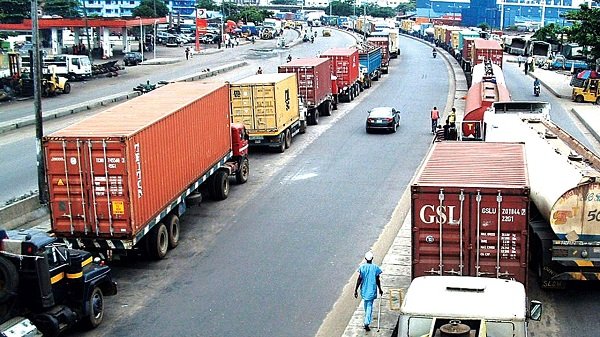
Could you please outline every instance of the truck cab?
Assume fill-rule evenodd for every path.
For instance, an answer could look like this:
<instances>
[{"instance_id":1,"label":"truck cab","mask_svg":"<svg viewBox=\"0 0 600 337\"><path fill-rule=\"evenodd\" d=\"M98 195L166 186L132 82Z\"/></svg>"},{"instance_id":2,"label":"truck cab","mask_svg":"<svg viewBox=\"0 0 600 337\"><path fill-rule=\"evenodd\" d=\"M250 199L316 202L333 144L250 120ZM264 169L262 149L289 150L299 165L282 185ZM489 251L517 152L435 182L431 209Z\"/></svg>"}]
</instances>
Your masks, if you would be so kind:
<instances>
[{"instance_id":1,"label":"truck cab","mask_svg":"<svg viewBox=\"0 0 600 337\"><path fill-rule=\"evenodd\" d=\"M55 336L80 322L94 329L102 322L104 311L104 295L111 296L117 293L116 283L112 280L110 268L99 261L94 261L90 253L69 248L44 232L33 229L8 231L0 230L0 281L4 286L0 291L0 305L15 308L9 313L3 312L2 322L18 316L27 317L46 336Z\"/></svg>"},{"instance_id":2,"label":"truck cab","mask_svg":"<svg viewBox=\"0 0 600 337\"><path fill-rule=\"evenodd\" d=\"M589 78L584 82L582 87L573 87L572 92L572 99L578 103L587 102L594 102L600 105L600 78Z\"/></svg>"},{"instance_id":3,"label":"truck cab","mask_svg":"<svg viewBox=\"0 0 600 337\"><path fill-rule=\"evenodd\" d=\"M475 336L480 337L504 336L526 337L528 320L540 320L542 312L542 304L537 301L532 301L526 316L526 297L524 285L516 281L481 277L457 276L422 276L414 279L406 292L400 311L397 337Z\"/></svg>"}]
</instances>

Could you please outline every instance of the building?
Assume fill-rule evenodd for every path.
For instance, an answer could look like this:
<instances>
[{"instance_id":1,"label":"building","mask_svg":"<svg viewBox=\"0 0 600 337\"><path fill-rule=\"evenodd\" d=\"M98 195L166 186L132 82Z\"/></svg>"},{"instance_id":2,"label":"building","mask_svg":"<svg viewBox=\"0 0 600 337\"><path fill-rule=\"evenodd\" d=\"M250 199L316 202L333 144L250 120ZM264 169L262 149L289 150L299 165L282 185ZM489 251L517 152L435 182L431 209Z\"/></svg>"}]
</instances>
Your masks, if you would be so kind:
<instances>
[{"instance_id":1,"label":"building","mask_svg":"<svg viewBox=\"0 0 600 337\"><path fill-rule=\"evenodd\" d=\"M91 16L95 15L106 18L123 17L128 17L132 16L132 10L138 6L142 2L139 0L82 0L82 4L84 5L88 15ZM168 0L166 2L170 11L185 16L191 15L195 13L195 0Z\"/></svg>"},{"instance_id":2,"label":"building","mask_svg":"<svg viewBox=\"0 0 600 337\"><path fill-rule=\"evenodd\" d=\"M512 26L524 27L533 29L551 23L564 24L564 20L561 15L571 10L579 8L581 4L586 3L590 6L596 6L598 2L586 0L467 0L417 0L417 16L435 18L446 15L447 16L457 12L462 14L462 26L476 26L482 23L486 23L493 28L506 28Z\"/></svg>"}]
</instances>

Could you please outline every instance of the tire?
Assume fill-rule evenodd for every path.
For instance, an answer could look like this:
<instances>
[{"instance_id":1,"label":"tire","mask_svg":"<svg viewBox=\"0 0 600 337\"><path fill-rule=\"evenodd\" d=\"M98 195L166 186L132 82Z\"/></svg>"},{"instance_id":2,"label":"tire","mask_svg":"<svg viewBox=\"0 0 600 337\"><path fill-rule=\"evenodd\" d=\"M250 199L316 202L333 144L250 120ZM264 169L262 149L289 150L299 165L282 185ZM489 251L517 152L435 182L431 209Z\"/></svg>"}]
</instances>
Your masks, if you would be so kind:
<instances>
[{"instance_id":1,"label":"tire","mask_svg":"<svg viewBox=\"0 0 600 337\"><path fill-rule=\"evenodd\" d=\"M167 228L163 222L159 222L152 230L149 234L147 242L148 246L147 245L148 254L154 259L158 260L162 259L166 256L168 248L169 243L169 239L168 232Z\"/></svg>"},{"instance_id":2,"label":"tire","mask_svg":"<svg viewBox=\"0 0 600 337\"><path fill-rule=\"evenodd\" d=\"M92 329L97 327L101 324L103 320L104 308L104 297L101 289L97 286L93 288L93 289L88 298L88 302L87 303L89 315L85 319L85 323L87 327Z\"/></svg>"},{"instance_id":3,"label":"tire","mask_svg":"<svg viewBox=\"0 0 600 337\"><path fill-rule=\"evenodd\" d=\"M360 95L361 89L359 84L357 82L354 86L355 87L355 91L357 98Z\"/></svg>"},{"instance_id":4,"label":"tire","mask_svg":"<svg viewBox=\"0 0 600 337\"><path fill-rule=\"evenodd\" d=\"M600 97L597 98L595 103L597 104L595 105L600 105Z\"/></svg>"},{"instance_id":5,"label":"tire","mask_svg":"<svg viewBox=\"0 0 600 337\"><path fill-rule=\"evenodd\" d=\"M248 158L243 158L239 169L236 173L236 181L238 184L242 184L247 182L249 175L249 163Z\"/></svg>"},{"instance_id":6,"label":"tire","mask_svg":"<svg viewBox=\"0 0 600 337\"><path fill-rule=\"evenodd\" d=\"M579 95L575 97L575 101L578 103L583 103L584 101L584 99L582 95Z\"/></svg>"},{"instance_id":7,"label":"tire","mask_svg":"<svg viewBox=\"0 0 600 337\"><path fill-rule=\"evenodd\" d=\"M368 128L366 128L366 132L367 134L371 133L371 130Z\"/></svg>"},{"instance_id":8,"label":"tire","mask_svg":"<svg viewBox=\"0 0 600 337\"><path fill-rule=\"evenodd\" d=\"M331 116L331 103L329 100L325 100L319 108L319 113L324 116Z\"/></svg>"},{"instance_id":9,"label":"tire","mask_svg":"<svg viewBox=\"0 0 600 337\"><path fill-rule=\"evenodd\" d=\"M288 128L285 132L285 145L286 149L291 147L292 140L291 132Z\"/></svg>"},{"instance_id":10,"label":"tire","mask_svg":"<svg viewBox=\"0 0 600 337\"><path fill-rule=\"evenodd\" d=\"M4 257L0 257L0 303L3 304L12 298L16 293L18 287L19 281L19 277L18 272L14 264L8 259Z\"/></svg>"},{"instance_id":11,"label":"tire","mask_svg":"<svg viewBox=\"0 0 600 337\"><path fill-rule=\"evenodd\" d=\"M65 94L69 94L71 92L71 88L70 83L66 82L64 85L63 92Z\"/></svg>"},{"instance_id":12,"label":"tire","mask_svg":"<svg viewBox=\"0 0 600 337\"><path fill-rule=\"evenodd\" d=\"M229 177L228 173L224 170L218 170L215 174L212 182L213 186L213 192L212 198L218 201L227 199L229 192L230 187L229 184Z\"/></svg>"},{"instance_id":13,"label":"tire","mask_svg":"<svg viewBox=\"0 0 600 337\"><path fill-rule=\"evenodd\" d=\"M319 123L319 112L318 110L314 110L312 115L310 115L308 121L310 126L311 125L318 125Z\"/></svg>"},{"instance_id":14,"label":"tire","mask_svg":"<svg viewBox=\"0 0 600 337\"><path fill-rule=\"evenodd\" d=\"M166 221L167 230L168 234L168 249L172 249L178 246L179 241L180 237L180 224L179 217L175 215L171 215Z\"/></svg>"},{"instance_id":15,"label":"tire","mask_svg":"<svg viewBox=\"0 0 600 337\"><path fill-rule=\"evenodd\" d=\"M282 153L284 153L286 148L285 143L285 132L284 132L280 134L279 139L279 145L277 148L277 152Z\"/></svg>"}]
</instances>

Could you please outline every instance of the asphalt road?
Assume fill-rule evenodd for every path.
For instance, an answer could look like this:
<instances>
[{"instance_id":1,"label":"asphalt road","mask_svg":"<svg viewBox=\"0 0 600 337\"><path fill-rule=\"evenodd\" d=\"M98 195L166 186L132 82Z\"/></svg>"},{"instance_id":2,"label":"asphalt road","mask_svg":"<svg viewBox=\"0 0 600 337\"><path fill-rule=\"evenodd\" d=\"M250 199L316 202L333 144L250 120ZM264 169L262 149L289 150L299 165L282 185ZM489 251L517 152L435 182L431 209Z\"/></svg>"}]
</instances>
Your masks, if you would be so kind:
<instances>
[{"instance_id":1,"label":"asphalt road","mask_svg":"<svg viewBox=\"0 0 600 337\"><path fill-rule=\"evenodd\" d=\"M218 203L212 201L191 209L183 220L181 244L161 262L135 261L113 268L121 289L117 297L107 298L106 323L84 336L126 336L143 335L164 336L314 336L347 282L352 279L363 254L377 239L430 144L429 111L432 105L444 107L448 88L447 70L443 60L424 58L429 48L413 40L402 39L402 57L392 61L390 74L351 103L342 104L332 117L322 118L320 125L310 127L307 133L295 138L291 148L283 154L265 152L251 153L251 177L247 184L233 187L229 199ZM390 105L402 110L402 125L397 134L366 134L364 127L367 109L382 105ZM337 34L327 43L332 46L342 41ZM355 308L344 308L350 316ZM347 322L338 322L344 328Z\"/></svg>"},{"instance_id":2,"label":"asphalt road","mask_svg":"<svg viewBox=\"0 0 600 337\"><path fill-rule=\"evenodd\" d=\"M600 285L591 283L573 283L565 290L542 290L537 283L537 276L530 272L528 292L530 299L538 299L544 303L544 313L541 322L530 322L530 335L535 337L550 336L599 336L598 324L593 313L597 311L600 300ZM539 99L551 103L552 109L550 113L551 119L557 124L590 148L595 142L586 138L578 126L576 120L570 112L570 108L573 104L570 100L557 98L543 87ZM523 68L519 69L515 63L505 63L504 70L507 85L513 100L536 100L533 94L533 79L522 72Z\"/></svg>"},{"instance_id":3,"label":"asphalt road","mask_svg":"<svg viewBox=\"0 0 600 337\"><path fill-rule=\"evenodd\" d=\"M274 49L276 40L258 40L255 44L246 44L214 54L196 56L188 61L184 60L182 48L161 48L157 53L158 57L183 57L183 61L174 64L127 67L118 78L99 78L83 82L74 82L71 94L44 99L42 104L44 111L66 106L130 90L148 78L152 84L162 80L171 80L226 64L244 60L253 65L243 69L239 69L219 77L230 81L239 79L253 74L260 64L276 72L276 65L283 63L290 51ZM0 187L0 205L16 197L32 193L37 190L35 127L27 127L0 135ZM0 103L0 122L24 116L33 112L33 100ZM305 43L291 50L292 57L314 56L318 51L327 49L327 44L335 39L319 37L308 49ZM100 110L96 109L87 113L80 113L75 116L44 123L44 134L46 135L65 126ZM286 39L290 42L298 36L297 32L290 30L284 30ZM349 36L336 40L337 45L343 46L353 43ZM256 49L264 50L260 52L252 51Z\"/></svg>"}]
</instances>

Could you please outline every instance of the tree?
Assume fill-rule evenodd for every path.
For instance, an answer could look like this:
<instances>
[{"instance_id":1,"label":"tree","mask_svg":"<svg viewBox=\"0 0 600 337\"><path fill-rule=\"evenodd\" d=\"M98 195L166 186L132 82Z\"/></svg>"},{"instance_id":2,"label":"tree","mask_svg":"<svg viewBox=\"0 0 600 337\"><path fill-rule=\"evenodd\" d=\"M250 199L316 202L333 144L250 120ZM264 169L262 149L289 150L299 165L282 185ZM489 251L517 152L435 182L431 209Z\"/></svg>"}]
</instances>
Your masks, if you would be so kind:
<instances>
[{"instance_id":1,"label":"tree","mask_svg":"<svg viewBox=\"0 0 600 337\"><path fill-rule=\"evenodd\" d=\"M295 0L272 0L271 3L271 4L276 5L296 5L297 3L297 1Z\"/></svg>"},{"instance_id":2,"label":"tree","mask_svg":"<svg viewBox=\"0 0 600 337\"><path fill-rule=\"evenodd\" d=\"M260 10L256 8L252 7L244 7L236 13L231 13L231 15L227 18L234 21L253 22L263 22L266 17L270 17L273 13L266 10Z\"/></svg>"},{"instance_id":3,"label":"tree","mask_svg":"<svg viewBox=\"0 0 600 337\"><path fill-rule=\"evenodd\" d=\"M563 34L565 30L561 27L552 23L551 23L537 30L532 37L537 40L547 42L553 44L560 44L562 40L559 36L559 34Z\"/></svg>"},{"instance_id":4,"label":"tree","mask_svg":"<svg viewBox=\"0 0 600 337\"><path fill-rule=\"evenodd\" d=\"M586 4L582 4L580 10L569 12L566 16L569 20L573 20L575 21L573 25L568 31L570 41L578 43L580 46L589 47L584 49L584 52L594 60L600 59L600 8L589 8Z\"/></svg>"},{"instance_id":5,"label":"tree","mask_svg":"<svg viewBox=\"0 0 600 337\"><path fill-rule=\"evenodd\" d=\"M218 5L212 0L197 0L196 3L196 8L200 8L205 9L209 11L219 11L221 7Z\"/></svg>"},{"instance_id":6,"label":"tree","mask_svg":"<svg viewBox=\"0 0 600 337\"><path fill-rule=\"evenodd\" d=\"M165 4L163 0L142 0L139 6L135 7L132 11L132 16L147 17L152 17L154 18L167 16L169 12L167 5ZM156 14L154 11L154 6L156 6Z\"/></svg>"},{"instance_id":7,"label":"tree","mask_svg":"<svg viewBox=\"0 0 600 337\"><path fill-rule=\"evenodd\" d=\"M395 9L396 12L400 12L404 14L406 14L406 12L414 12L416 9L416 0L411 0L407 3L402 3L398 5Z\"/></svg>"},{"instance_id":8,"label":"tree","mask_svg":"<svg viewBox=\"0 0 600 337\"><path fill-rule=\"evenodd\" d=\"M20 23L26 18L30 18L30 13L31 5L29 1L19 0L0 0L0 23Z\"/></svg>"},{"instance_id":9,"label":"tree","mask_svg":"<svg viewBox=\"0 0 600 337\"><path fill-rule=\"evenodd\" d=\"M43 6L43 13L46 15L57 15L68 18L74 18L82 16L79 11L79 2L76 0L46 0Z\"/></svg>"},{"instance_id":10,"label":"tree","mask_svg":"<svg viewBox=\"0 0 600 337\"><path fill-rule=\"evenodd\" d=\"M480 23L477 27L483 30L484 31L489 31L490 29L490 25L488 23L484 22L485 23Z\"/></svg>"}]
</instances>

